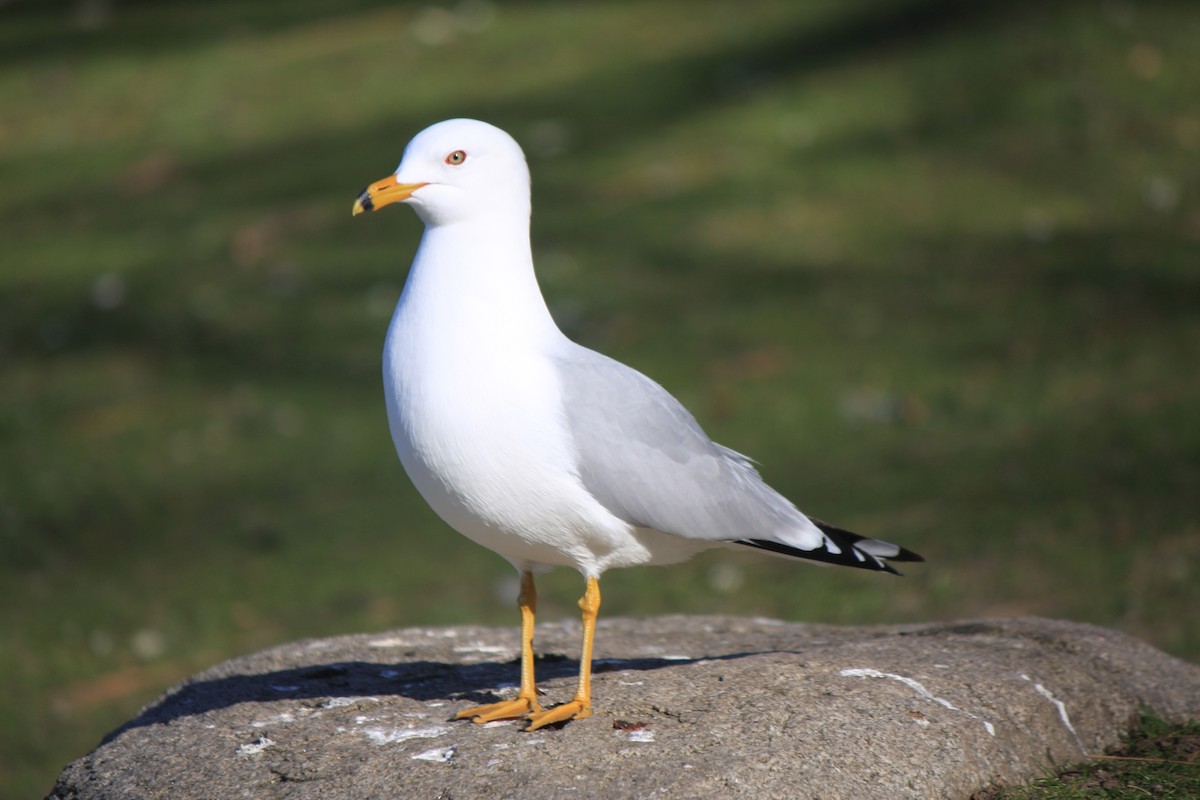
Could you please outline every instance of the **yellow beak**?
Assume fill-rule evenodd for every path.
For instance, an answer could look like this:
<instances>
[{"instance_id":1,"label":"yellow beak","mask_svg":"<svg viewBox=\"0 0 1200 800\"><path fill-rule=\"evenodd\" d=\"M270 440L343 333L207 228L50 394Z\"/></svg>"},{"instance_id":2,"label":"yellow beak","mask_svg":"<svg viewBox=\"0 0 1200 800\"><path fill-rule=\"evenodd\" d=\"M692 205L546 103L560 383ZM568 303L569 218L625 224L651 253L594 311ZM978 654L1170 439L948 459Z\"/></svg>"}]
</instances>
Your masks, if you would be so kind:
<instances>
[{"instance_id":1,"label":"yellow beak","mask_svg":"<svg viewBox=\"0 0 1200 800\"><path fill-rule=\"evenodd\" d=\"M352 213L356 216L365 211L374 211L387 205L408 199L417 190L428 184L424 183L403 184L398 183L396 177L393 175L371 184L360 193L354 203Z\"/></svg>"}]
</instances>

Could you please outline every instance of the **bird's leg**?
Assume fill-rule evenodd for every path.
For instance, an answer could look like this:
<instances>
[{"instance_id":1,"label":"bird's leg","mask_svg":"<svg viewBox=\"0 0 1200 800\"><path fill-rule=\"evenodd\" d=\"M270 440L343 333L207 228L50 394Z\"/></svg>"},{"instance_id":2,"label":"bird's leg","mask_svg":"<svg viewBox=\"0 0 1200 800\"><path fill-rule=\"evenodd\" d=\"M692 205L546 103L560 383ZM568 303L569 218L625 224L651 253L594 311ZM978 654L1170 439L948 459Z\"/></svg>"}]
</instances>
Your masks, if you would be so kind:
<instances>
[{"instance_id":1,"label":"bird's leg","mask_svg":"<svg viewBox=\"0 0 1200 800\"><path fill-rule=\"evenodd\" d=\"M534 669L534 656L532 647L537 596L533 573L528 570L522 572L518 602L521 618L521 675L519 692L516 699L466 709L457 713L454 719L469 719L480 724L494 720L515 718L541 710L537 697Z\"/></svg>"},{"instance_id":2,"label":"bird's leg","mask_svg":"<svg viewBox=\"0 0 1200 800\"><path fill-rule=\"evenodd\" d=\"M550 709L528 714L529 724L524 730L531 731L549 725L569 720L586 718L591 715L590 688L591 666L596 621L600 605L600 593L597 578L588 577L585 592L578 604L582 612L583 636L578 689L573 700Z\"/></svg>"}]
</instances>

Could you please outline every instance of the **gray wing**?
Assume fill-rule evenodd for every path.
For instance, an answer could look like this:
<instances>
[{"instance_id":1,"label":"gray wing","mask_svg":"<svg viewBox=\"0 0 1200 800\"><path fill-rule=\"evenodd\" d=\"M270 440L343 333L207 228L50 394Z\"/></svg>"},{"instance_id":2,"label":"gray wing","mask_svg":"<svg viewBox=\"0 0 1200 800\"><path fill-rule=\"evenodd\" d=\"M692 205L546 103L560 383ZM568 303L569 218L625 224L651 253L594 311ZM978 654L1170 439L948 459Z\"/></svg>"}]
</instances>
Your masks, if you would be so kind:
<instances>
[{"instance_id":1,"label":"gray wing","mask_svg":"<svg viewBox=\"0 0 1200 800\"><path fill-rule=\"evenodd\" d=\"M601 354L576 345L563 352L556 361L564 395L564 414L577 451L579 475L588 491L614 515L634 525L691 538L728 541L765 540L781 542L806 551L832 544L792 503L767 485L747 458L710 440L690 413L662 387L639 372Z\"/></svg>"}]
</instances>

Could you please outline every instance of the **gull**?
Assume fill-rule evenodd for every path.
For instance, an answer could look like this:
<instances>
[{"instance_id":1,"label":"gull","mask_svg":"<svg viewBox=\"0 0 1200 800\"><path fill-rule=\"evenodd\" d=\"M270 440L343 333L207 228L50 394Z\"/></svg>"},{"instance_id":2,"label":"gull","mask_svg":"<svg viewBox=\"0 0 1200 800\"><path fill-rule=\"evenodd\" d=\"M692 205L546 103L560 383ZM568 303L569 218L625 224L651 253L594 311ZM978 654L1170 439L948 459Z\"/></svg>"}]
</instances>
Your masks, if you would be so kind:
<instances>
[{"instance_id":1,"label":"gull","mask_svg":"<svg viewBox=\"0 0 1200 800\"><path fill-rule=\"evenodd\" d=\"M530 244L531 180L523 150L509 134L485 122L457 118L432 125L411 139L395 172L363 189L352 207L355 215L400 202L411 206L426 226L384 341L383 376L388 423L400 461L419 493L450 527L509 561L520 574L521 664L517 698L462 710L454 718L484 722L525 717L527 731L591 716L591 653L600 603L599 578L609 568L677 563L711 547L755 548L777 556L900 574L888 561L922 561L921 556L895 544L855 534L810 518L763 481L750 459L709 439L692 415L661 386L634 369L567 339L554 322L536 280ZM572 700L543 710L534 677L535 572L555 567L574 567L585 579L578 688Z\"/></svg>"}]
</instances>

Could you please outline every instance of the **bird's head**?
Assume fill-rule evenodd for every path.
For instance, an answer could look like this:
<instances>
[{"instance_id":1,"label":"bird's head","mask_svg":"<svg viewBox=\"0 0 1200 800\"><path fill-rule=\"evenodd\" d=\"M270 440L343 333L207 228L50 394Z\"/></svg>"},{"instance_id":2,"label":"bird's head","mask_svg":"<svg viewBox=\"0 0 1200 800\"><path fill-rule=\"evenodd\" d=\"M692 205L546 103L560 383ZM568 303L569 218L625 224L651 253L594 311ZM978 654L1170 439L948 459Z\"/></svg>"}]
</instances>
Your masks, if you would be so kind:
<instances>
[{"instance_id":1,"label":"bird's head","mask_svg":"<svg viewBox=\"0 0 1200 800\"><path fill-rule=\"evenodd\" d=\"M360 193L353 206L354 215L399 202L408 203L428 225L439 225L476 218L529 216L530 177L523 152L515 140L497 127L476 120L453 119L438 123L422 131L411 140L395 173L370 185Z\"/></svg>"}]
</instances>

